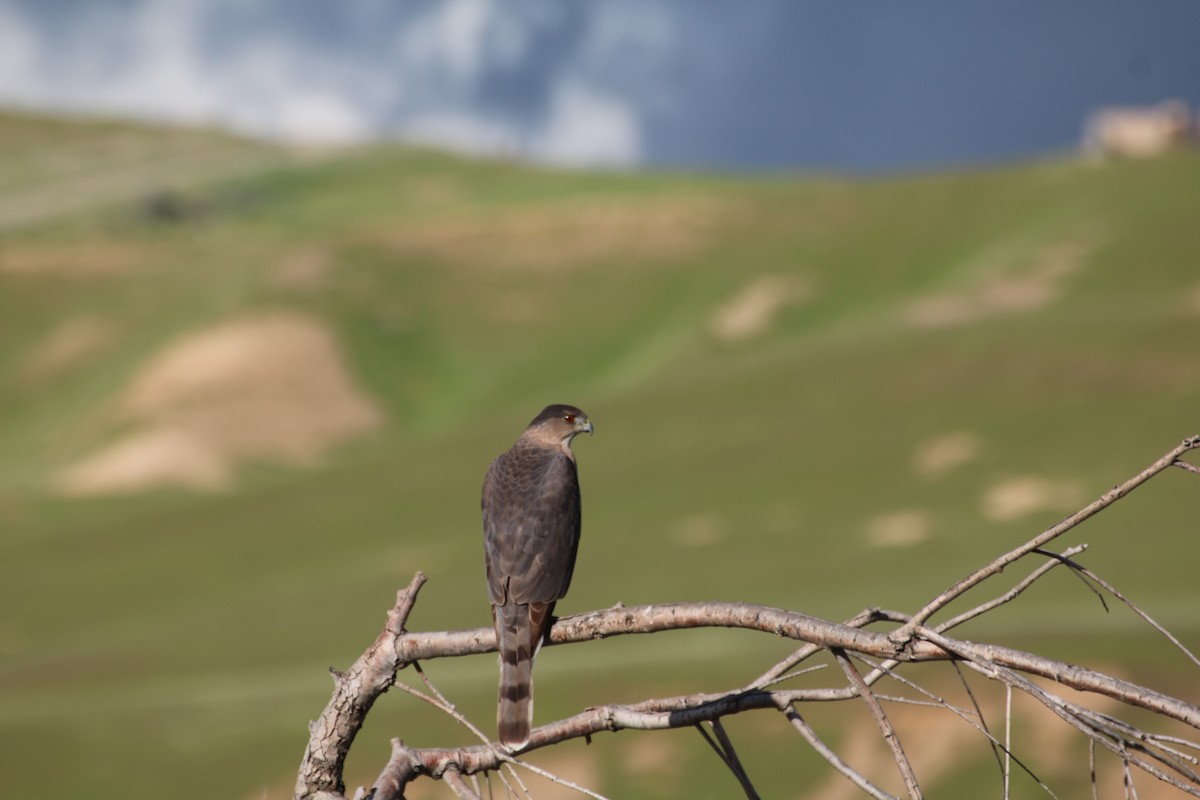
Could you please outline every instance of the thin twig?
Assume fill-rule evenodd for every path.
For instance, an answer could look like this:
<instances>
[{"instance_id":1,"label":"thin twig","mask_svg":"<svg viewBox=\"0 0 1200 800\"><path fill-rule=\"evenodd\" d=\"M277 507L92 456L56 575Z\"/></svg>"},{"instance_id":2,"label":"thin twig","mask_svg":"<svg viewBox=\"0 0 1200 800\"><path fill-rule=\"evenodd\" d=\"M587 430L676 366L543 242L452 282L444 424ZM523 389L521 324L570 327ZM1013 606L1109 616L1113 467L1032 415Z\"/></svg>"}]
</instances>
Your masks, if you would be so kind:
<instances>
[{"instance_id":1,"label":"thin twig","mask_svg":"<svg viewBox=\"0 0 1200 800\"><path fill-rule=\"evenodd\" d=\"M1054 567L1059 566L1060 562L1052 560L1044 563L1032 572L1028 576L1005 593L988 602L984 603L934 627L938 632L944 632L958 626L967 621L990 611L1013 600ZM1067 549L1060 556L1067 557L1079 554L1087 549L1088 544L1080 544Z\"/></svg>"},{"instance_id":2,"label":"thin twig","mask_svg":"<svg viewBox=\"0 0 1200 800\"><path fill-rule=\"evenodd\" d=\"M1042 564L1007 592L991 600L966 611L947 621L938 624L933 629L939 632L945 632L1011 601L1016 598L1052 569L1064 563L1060 558L1072 556L1087 550L1088 544L1080 544L1067 549L1061 554L1046 553L1057 560L1050 560ZM893 621L905 625L912 619L908 616L897 612L880 609L872 609L859 614L858 620L869 614L870 621ZM903 662L893 659L885 662L882 667L890 669ZM870 685L878 678L878 674L872 673L865 678Z\"/></svg>"},{"instance_id":3,"label":"thin twig","mask_svg":"<svg viewBox=\"0 0 1200 800\"><path fill-rule=\"evenodd\" d=\"M1078 563L1065 556L1045 550L1041 548L1037 548L1032 552L1054 559L1070 567L1070 573L1075 577L1091 592L1095 595L1106 613L1110 612L1109 606L1104 597L1103 592L1089 581Z\"/></svg>"},{"instance_id":4,"label":"thin twig","mask_svg":"<svg viewBox=\"0 0 1200 800\"><path fill-rule=\"evenodd\" d=\"M1123 761L1124 782L1126 797L1130 800L1137 800L1137 792L1133 781L1133 777L1130 770L1130 762L1128 758Z\"/></svg>"},{"instance_id":5,"label":"thin twig","mask_svg":"<svg viewBox=\"0 0 1200 800\"><path fill-rule=\"evenodd\" d=\"M1011 685L1006 685L1005 722L1005 731L1003 779L1003 794L1004 800L1008 800L1010 796L1011 778L1011 768L1010 763L1011 759L1012 705L1012 689Z\"/></svg>"},{"instance_id":6,"label":"thin twig","mask_svg":"<svg viewBox=\"0 0 1200 800\"><path fill-rule=\"evenodd\" d=\"M490 743L489 737L463 715L456 708L434 685L418 661L414 661L411 666L420 677L433 696L428 696L401 682L397 682L396 686L408 693L434 706L466 728L482 742L486 744ZM516 794L503 773L497 771L497 776L510 794ZM505 762L504 767L519 785L520 779L511 764Z\"/></svg>"},{"instance_id":7,"label":"thin twig","mask_svg":"<svg viewBox=\"0 0 1200 800\"><path fill-rule=\"evenodd\" d=\"M847 765L837 754L824 743L793 706L788 706L783 712L793 726L813 749L837 771L865 792L877 800L900 800L896 796L889 794L873 784L863 775Z\"/></svg>"},{"instance_id":8,"label":"thin twig","mask_svg":"<svg viewBox=\"0 0 1200 800\"><path fill-rule=\"evenodd\" d=\"M747 690L762 689L783 679L783 676L800 663L814 655L823 651L824 647L820 645L808 643L803 646L779 662L746 687ZM842 624L848 627L860 629L871 623L882 619L879 609L869 608L862 611Z\"/></svg>"},{"instance_id":9,"label":"thin twig","mask_svg":"<svg viewBox=\"0 0 1200 800\"><path fill-rule=\"evenodd\" d=\"M703 723L697 723L694 727L711 749L718 757L726 767L732 769L728 757L721 747L711 734L704 728Z\"/></svg>"},{"instance_id":10,"label":"thin twig","mask_svg":"<svg viewBox=\"0 0 1200 800\"><path fill-rule=\"evenodd\" d=\"M857 659L870 666L885 671L888 676L909 686L923 695L934 699L927 705L948 710L984 736L990 743L1003 773L1005 766L1000 753L1009 758L1051 797L1058 799L1050 787L1035 774L1032 769L993 736L984 723L983 715L956 663L952 663L960 678L966 686L975 708L975 714L979 722L972 719L970 713L946 701L913 682L909 681L894 671L872 663L869 659L858 655ZM917 702L902 698L895 698L876 694L880 699L896 702Z\"/></svg>"},{"instance_id":11,"label":"thin twig","mask_svg":"<svg viewBox=\"0 0 1200 800\"><path fill-rule=\"evenodd\" d=\"M511 785L503 779L503 774L498 771L495 772L501 780L508 794L515 797L523 796L527 798L532 798L530 790L513 767L515 765L519 765L530 769L530 765L521 762L504 752L498 752L499 763L505 765L510 769L510 773L517 785L519 792L513 789ZM536 771L531 768L530 771Z\"/></svg>"},{"instance_id":12,"label":"thin twig","mask_svg":"<svg viewBox=\"0 0 1200 800\"><path fill-rule=\"evenodd\" d=\"M695 727L705 741L730 771L738 781L743 791L750 800L759 800L759 797L741 763L737 756L732 744L719 721L715 719L708 723L713 730L716 739L706 731L702 723L697 723Z\"/></svg>"},{"instance_id":13,"label":"thin twig","mask_svg":"<svg viewBox=\"0 0 1200 800\"><path fill-rule=\"evenodd\" d=\"M510 758L511 763L553 782L577 792L594 800L609 800L605 797L594 791L552 773L528 762ZM528 790L522 785L522 788L528 796Z\"/></svg>"},{"instance_id":14,"label":"thin twig","mask_svg":"<svg viewBox=\"0 0 1200 800\"><path fill-rule=\"evenodd\" d=\"M1178 737L1151 733L1147 734L1147 738L1157 741L1169 742L1194 749L1200 750L1200 743Z\"/></svg>"},{"instance_id":15,"label":"thin twig","mask_svg":"<svg viewBox=\"0 0 1200 800\"><path fill-rule=\"evenodd\" d=\"M1130 748L1144 754L1170 768L1194 783L1200 784L1200 774L1191 768L1197 765L1197 759L1149 740L1144 732L1120 720L1049 694L1045 695L1058 706L1095 730L1120 743L1123 748Z\"/></svg>"},{"instance_id":16,"label":"thin twig","mask_svg":"<svg viewBox=\"0 0 1200 800\"><path fill-rule=\"evenodd\" d=\"M923 795L909 761L905 754L901 743L883 709L845 651L836 647L832 652L853 686L858 692L870 710L885 741L888 745L912 800L921 800Z\"/></svg>"},{"instance_id":17,"label":"thin twig","mask_svg":"<svg viewBox=\"0 0 1200 800\"><path fill-rule=\"evenodd\" d=\"M726 763L734 774L749 800L761 800L737 754L733 744L719 719L715 719L709 722L724 753Z\"/></svg>"},{"instance_id":18,"label":"thin twig","mask_svg":"<svg viewBox=\"0 0 1200 800\"><path fill-rule=\"evenodd\" d=\"M911 638L916 628L923 625L935 613L973 587L1002 571L1008 565L1065 533L1122 498L1162 471L1174 465L1182 454L1200 446L1200 436L1192 436L1185 439L1165 455L1133 477L1110 490L1089 505L1047 529L1035 538L1001 556L957 582L937 596L913 616L910 622L893 634L896 641L904 642Z\"/></svg>"},{"instance_id":19,"label":"thin twig","mask_svg":"<svg viewBox=\"0 0 1200 800\"><path fill-rule=\"evenodd\" d=\"M1072 561L1071 567L1094 581L1127 606L1137 615L1167 639L1196 665L1200 667L1200 659L1189 649L1185 646L1172 634L1111 584L1090 570Z\"/></svg>"},{"instance_id":20,"label":"thin twig","mask_svg":"<svg viewBox=\"0 0 1200 800\"><path fill-rule=\"evenodd\" d=\"M1097 727L1111 729L1119 735L1133 742L1141 743L1148 747L1160 750L1166 757L1187 763L1192 766L1200 766L1200 759L1162 743L1159 738L1149 734L1115 717L1063 700L1064 705L1071 708L1074 712L1094 720Z\"/></svg>"},{"instance_id":21,"label":"thin twig","mask_svg":"<svg viewBox=\"0 0 1200 800\"><path fill-rule=\"evenodd\" d=\"M988 738L1002 776L1004 771L1004 764L1001 752L1001 747L991 733L982 709L970 685L957 662L951 662L953 669L970 701L977 717L982 730Z\"/></svg>"},{"instance_id":22,"label":"thin twig","mask_svg":"<svg viewBox=\"0 0 1200 800\"><path fill-rule=\"evenodd\" d=\"M828 668L828 664L819 664L813 666L791 671L758 685L758 681L755 682L754 688L763 688L780 684L792 679L823 670Z\"/></svg>"},{"instance_id":23,"label":"thin twig","mask_svg":"<svg viewBox=\"0 0 1200 800\"><path fill-rule=\"evenodd\" d=\"M1165 762L1177 772L1186 776L1192 783L1186 784L1148 762L1129 753L1125 748L1126 740L1122 737L1113 737L1115 741L1110 739L1111 734L1095 727L1084 717L1072 711L1069 704L1061 698L1048 694L1030 680L1008 668L975 654L970 643L960 643L967 646L951 645L959 648L958 653L969 667L991 678L1020 689L1038 701L1070 725L1091 739L1164 782L1168 783L1196 797L1200 797L1200 777L1175 763ZM937 638L938 634L928 629L921 629L921 636ZM1156 760L1164 761L1161 757L1151 754Z\"/></svg>"}]
</instances>

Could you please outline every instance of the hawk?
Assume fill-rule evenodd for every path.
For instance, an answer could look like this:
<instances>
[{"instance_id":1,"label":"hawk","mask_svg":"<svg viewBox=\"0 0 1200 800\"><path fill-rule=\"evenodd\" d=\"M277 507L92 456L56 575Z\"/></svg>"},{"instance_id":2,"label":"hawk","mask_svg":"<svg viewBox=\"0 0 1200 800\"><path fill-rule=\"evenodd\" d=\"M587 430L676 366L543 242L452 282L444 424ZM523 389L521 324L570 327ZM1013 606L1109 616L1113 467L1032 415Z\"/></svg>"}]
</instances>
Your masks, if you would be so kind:
<instances>
[{"instance_id":1,"label":"hawk","mask_svg":"<svg viewBox=\"0 0 1200 800\"><path fill-rule=\"evenodd\" d=\"M580 491L571 440L580 432L592 433L594 428L584 412L575 406L551 404L535 417L511 448L494 459L485 476L481 501L487 580L500 658L500 672L497 719L500 743L517 750L527 744L532 726L532 665L534 656L548 632L555 603L566 594L574 569L581 528Z\"/></svg>"}]
</instances>

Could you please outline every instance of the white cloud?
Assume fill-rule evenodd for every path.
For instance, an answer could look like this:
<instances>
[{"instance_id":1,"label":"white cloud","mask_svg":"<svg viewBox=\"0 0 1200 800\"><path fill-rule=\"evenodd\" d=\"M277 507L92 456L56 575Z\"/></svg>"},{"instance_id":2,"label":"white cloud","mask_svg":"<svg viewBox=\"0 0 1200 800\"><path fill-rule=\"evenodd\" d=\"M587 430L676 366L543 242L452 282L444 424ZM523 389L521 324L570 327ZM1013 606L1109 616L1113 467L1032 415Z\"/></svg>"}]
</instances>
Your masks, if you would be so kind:
<instances>
[{"instance_id":1,"label":"white cloud","mask_svg":"<svg viewBox=\"0 0 1200 800\"><path fill-rule=\"evenodd\" d=\"M22 104L35 103L40 93L38 84L34 78L37 44L34 34L24 19L15 11L0 5L0 95Z\"/></svg>"},{"instance_id":2,"label":"white cloud","mask_svg":"<svg viewBox=\"0 0 1200 800\"><path fill-rule=\"evenodd\" d=\"M435 111L417 115L403 124L400 132L405 140L475 155L500 155L509 156L524 155L526 151L520 131L513 125L466 112L446 111Z\"/></svg>"},{"instance_id":3,"label":"white cloud","mask_svg":"<svg viewBox=\"0 0 1200 800\"><path fill-rule=\"evenodd\" d=\"M550 111L544 124L531 140L531 150L541 158L553 164L595 166L628 166L637 161L641 151L641 137L637 117L628 103L578 82L567 80L556 86Z\"/></svg>"},{"instance_id":4,"label":"white cloud","mask_svg":"<svg viewBox=\"0 0 1200 800\"><path fill-rule=\"evenodd\" d=\"M399 40L400 55L407 66L424 71L444 70L457 81L475 81L483 67L484 41L487 29L494 15L491 0L450 0L435 7L431 13L407 26Z\"/></svg>"},{"instance_id":5,"label":"white cloud","mask_svg":"<svg viewBox=\"0 0 1200 800\"><path fill-rule=\"evenodd\" d=\"M337 93L318 91L291 91L274 98L272 104L256 113L249 110L235 118L235 126L246 131L282 138L313 142L332 143L356 141L368 138L372 132L370 123L360 110Z\"/></svg>"},{"instance_id":6,"label":"white cloud","mask_svg":"<svg viewBox=\"0 0 1200 800\"><path fill-rule=\"evenodd\" d=\"M244 6L234 0L144 0L131 5L79 4L77 14L53 16L25 7L0 5L0 102L228 126L244 133L297 140L353 140L375 135L397 136L475 154L515 155L562 165L630 165L641 157L642 139L636 103L607 86L602 61L608 56L645 48L645 36L625 12L609 12L600 4L585 18L548 0L509 5L491 0L446 0L401 11L350 5L343 12L350 36L326 37L289 4L279 4L269 14L294 16L292 25L264 25L262 16L245 25ZM374 24L394 25L395 36L377 35ZM504 83L505 95L490 92L498 75ZM355 48L361 38L372 47ZM555 50L565 42L575 49ZM579 32L580 19L590 24Z\"/></svg>"}]
</instances>

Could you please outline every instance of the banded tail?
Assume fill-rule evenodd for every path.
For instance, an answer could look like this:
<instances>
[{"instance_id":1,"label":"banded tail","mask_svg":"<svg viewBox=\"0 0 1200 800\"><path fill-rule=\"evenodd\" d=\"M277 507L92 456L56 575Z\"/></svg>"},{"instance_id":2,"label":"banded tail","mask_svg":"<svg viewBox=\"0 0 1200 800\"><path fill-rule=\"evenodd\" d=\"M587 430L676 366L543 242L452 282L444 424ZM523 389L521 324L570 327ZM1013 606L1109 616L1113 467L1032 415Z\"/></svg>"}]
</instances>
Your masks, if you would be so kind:
<instances>
[{"instance_id":1,"label":"banded tail","mask_svg":"<svg viewBox=\"0 0 1200 800\"><path fill-rule=\"evenodd\" d=\"M499 741L514 751L528 744L533 720L533 692L532 673L533 661L548 625L554 603L533 603L529 604L510 604L493 607L500 660L497 721Z\"/></svg>"}]
</instances>

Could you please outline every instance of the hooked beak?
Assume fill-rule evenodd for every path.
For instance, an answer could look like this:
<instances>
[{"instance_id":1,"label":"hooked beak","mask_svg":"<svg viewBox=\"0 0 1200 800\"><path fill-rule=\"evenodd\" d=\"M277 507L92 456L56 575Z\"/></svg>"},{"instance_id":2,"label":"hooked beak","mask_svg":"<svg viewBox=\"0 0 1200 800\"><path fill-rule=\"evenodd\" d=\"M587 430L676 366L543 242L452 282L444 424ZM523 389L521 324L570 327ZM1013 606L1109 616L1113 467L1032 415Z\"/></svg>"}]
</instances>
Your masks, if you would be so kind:
<instances>
[{"instance_id":1,"label":"hooked beak","mask_svg":"<svg viewBox=\"0 0 1200 800\"><path fill-rule=\"evenodd\" d=\"M594 428L590 420L585 420L581 422L577 422L576 426L577 432L585 432L590 435L593 434Z\"/></svg>"}]
</instances>

